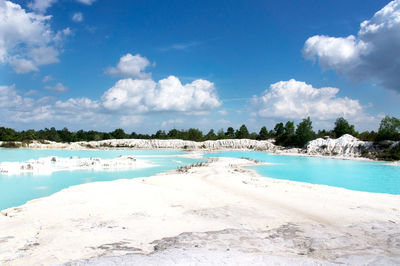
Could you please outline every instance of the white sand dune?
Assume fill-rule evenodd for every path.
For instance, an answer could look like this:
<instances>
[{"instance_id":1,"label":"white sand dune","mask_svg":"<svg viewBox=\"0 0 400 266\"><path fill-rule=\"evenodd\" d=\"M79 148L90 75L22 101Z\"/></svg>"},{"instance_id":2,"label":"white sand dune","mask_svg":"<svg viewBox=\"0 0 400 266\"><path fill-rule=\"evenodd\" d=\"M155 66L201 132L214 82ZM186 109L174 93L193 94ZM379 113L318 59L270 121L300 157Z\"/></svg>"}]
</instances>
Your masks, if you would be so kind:
<instances>
[{"instance_id":1,"label":"white sand dune","mask_svg":"<svg viewBox=\"0 0 400 266\"><path fill-rule=\"evenodd\" d=\"M0 215L0 265L43 265L67 263L74 265L90 264L95 265L138 265L142 264L171 265L216 265L231 264L318 265L332 263L363 264L367 263L393 265L400 264L400 196L360 192L337 188L260 177L254 172L241 167L257 163L245 159L219 158L205 166L151 177L85 184L69 188L48 197L31 201L23 206L2 211Z\"/></svg>"}]
</instances>

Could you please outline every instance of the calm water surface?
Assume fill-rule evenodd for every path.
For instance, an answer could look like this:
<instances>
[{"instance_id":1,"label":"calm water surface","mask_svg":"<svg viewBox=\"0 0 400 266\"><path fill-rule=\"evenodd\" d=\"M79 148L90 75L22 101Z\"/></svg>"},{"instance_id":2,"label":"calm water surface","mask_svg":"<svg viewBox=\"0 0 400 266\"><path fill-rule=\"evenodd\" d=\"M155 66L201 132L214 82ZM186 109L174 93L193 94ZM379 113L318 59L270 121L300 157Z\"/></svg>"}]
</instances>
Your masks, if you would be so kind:
<instances>
[{"instance_id":1,"label":"calm water surface","mask_svg":"<svg viewBox=\"0 0 400 266\"><path fill-rule=\"evenodd\" d=\"M289 156L275 155L262 152L221 152L219 153L211 153L204 156L207 157L231 157L238 158L245 157L255 159L264 162L273 163L273 165L251 167L261 175L273 178L304 182L315 184L320 184L344 188L361 191L382 193L395 194L400 194L400 167L385 164L387 163L363 161L343 160L324 158Z\"/></svg>"},{"instance_id":2,"label":"calm water surface","mask_svg":"<svg viewBox=\"0 0 400 266\"><path fill-rule=\"evenodd\" d=\"M119 179L127 179L139 177L146 177L163 172L174 169L181 166L198 162L203 160L185 158L176 156L184 154L183 152L166 150L64 150L40 150L18 149L0 149L0 162L10 161L26 161L30 159L37 159L41 157L55 156L62 157L78 156L84 158L94 157L98 158L107 159L115 158L121 155L131 155L150 162L158 166L142 169L134 169L119 171L100 171L86 170L64 171L55 172L50 175L34 175L30 174L18 175L0 175L0 210L21 205L30 200L50 195L63 189L71 186L85 183L103 181L109 181Z\"/></svg>"}]
</instances>

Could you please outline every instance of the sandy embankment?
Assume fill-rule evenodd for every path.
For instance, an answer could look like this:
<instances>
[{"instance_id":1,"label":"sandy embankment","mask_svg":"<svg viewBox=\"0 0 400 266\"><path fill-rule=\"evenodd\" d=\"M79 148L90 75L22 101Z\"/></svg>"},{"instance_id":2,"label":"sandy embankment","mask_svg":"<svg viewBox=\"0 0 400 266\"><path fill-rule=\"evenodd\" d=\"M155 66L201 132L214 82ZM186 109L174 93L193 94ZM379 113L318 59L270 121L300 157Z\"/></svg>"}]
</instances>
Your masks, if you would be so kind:
<instances>
[{"instance_id":1,"label":"sandy embankment","mask_svg":"<svg viewBox=\"0 0 400 266\"><path fill-rule=\"evenodd\" d=\"M0 217L0 264L11 265L31 265L64 263L74 260L80 260L74 264L86 263L121 264L127 262L138 265L145 263L174 264L212 264L219 265L226 262L260 265L273 262L291 264L348 263L353 264L369 262L376 264L400 264L400 196L359 192L337 188L264 178L249 170L245 170L240 166L256 164L244 159L220 158L206 166L193 168L184 173L171 173L145 178L85 184L69 188L46 198L34 200L20 207L2 211ZM134 253L152 255L125 255ZM126 256L108 258L104 256Z\"/></svg>"}]
</instances>

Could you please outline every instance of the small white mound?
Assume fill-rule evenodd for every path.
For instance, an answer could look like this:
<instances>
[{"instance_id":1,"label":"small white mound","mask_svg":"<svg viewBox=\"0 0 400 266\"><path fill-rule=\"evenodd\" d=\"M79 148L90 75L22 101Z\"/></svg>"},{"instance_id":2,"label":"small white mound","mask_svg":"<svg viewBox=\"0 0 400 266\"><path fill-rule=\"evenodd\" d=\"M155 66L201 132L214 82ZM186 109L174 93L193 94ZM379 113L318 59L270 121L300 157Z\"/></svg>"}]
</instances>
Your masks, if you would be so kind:
<instances>
[{"instance_id":1,"label":"small white mound","mask_svg":"<svg viewBox=\"0 0 400 266\"><path fill-rule=\"evenodd\" d=\"M315 155L333 155L353 157L360 157L363 150L371 147L372 142L361 141L354 137L348 134L346 134L337 139L325 138L319 138L309 142L306 149L308 154Z\"/></svg>"},{"instance_id":2,"label":"small white mound","mask_svg":"<svg viewBox=\"0 0 400 266\"><path fill-rule=\"evenodd\" d=\"M4 162L0 163L0 174L10 175L14 175L26 173L41 174L50 174L55 171L74 170L107 170L134 169L151 167L156 166L143 160L138 160L131 156L122 156L112 159L88 158L72 157L68 158L64 158L53 156L49 157L44 157L37 160L30 160L26 162Z\"/></svg>"}]
</instances>

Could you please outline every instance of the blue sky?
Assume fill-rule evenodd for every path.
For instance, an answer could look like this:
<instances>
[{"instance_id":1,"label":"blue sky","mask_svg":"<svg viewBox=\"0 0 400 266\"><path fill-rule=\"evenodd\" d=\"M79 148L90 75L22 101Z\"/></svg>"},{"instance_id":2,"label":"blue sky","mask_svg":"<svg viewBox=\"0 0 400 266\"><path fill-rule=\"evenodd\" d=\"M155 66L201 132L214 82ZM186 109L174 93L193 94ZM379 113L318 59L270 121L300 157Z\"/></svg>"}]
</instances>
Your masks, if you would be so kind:
<instances>
[{"instance_id":1,"label":"blue sky","mask_svg":"<svg viewBox=\"0 0 400 266\"><path fill-rule=\"evenodd\" d=\"M194 127L204 130L226 128L230 126L237 128L244 123L254 132L265 124L269 130L278 122L290 120L297 122L310 115L315 128L332 128L335 118L344 116L360 130L376 130L383 115L400 116L400 62L400 1L358 0L344 1L164 1L46 0L0 1L0 54L0 125L20 129L52 127L56 128L110 130L122 126L126 131L153 132L157 129L185 128Z\"/></svg>"}]
</instances>

